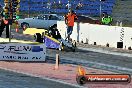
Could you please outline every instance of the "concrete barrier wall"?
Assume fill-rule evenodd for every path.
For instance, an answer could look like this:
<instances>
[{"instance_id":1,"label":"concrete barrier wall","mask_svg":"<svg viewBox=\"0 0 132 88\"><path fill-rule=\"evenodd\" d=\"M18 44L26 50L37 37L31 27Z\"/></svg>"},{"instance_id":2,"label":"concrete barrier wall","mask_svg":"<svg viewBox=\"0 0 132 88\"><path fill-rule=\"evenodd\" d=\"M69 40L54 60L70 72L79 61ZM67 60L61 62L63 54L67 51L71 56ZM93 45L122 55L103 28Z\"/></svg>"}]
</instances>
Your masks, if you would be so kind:
<instances>
[{"instance_id":1,"label":"concrete barrier wall","mask_svg":"<svg viewBox=\"0 0 132 88\"><path fill-rule=\"evenodd\" d=\"M129 48L127 47L132 47L132 28L126 27L124 27L124 37L123 44L124 42L124 47Z\"/></svg>"},{"instance_id":2,"label":"concrete barrier wall","mask_svg":"<svg viewBox=\"0 0 132 88\"><path fill-rule=\"evenodd\" d=\"M105 45L108 43L110 47L114 47L117 48L117 42L123 42L123 48L127 48L131 46L132 46L132 28L126 27L110 26L100 25L85 23L75 23L72 35L71 36L72 39L77 41L80 42L91 44L94 44L95 41L97 45L107 46ZM66 32L66 26L64 21L58 21L57 23L57 27L63 38L65 38L67 33Z\"/></svg>"}]
</instances>

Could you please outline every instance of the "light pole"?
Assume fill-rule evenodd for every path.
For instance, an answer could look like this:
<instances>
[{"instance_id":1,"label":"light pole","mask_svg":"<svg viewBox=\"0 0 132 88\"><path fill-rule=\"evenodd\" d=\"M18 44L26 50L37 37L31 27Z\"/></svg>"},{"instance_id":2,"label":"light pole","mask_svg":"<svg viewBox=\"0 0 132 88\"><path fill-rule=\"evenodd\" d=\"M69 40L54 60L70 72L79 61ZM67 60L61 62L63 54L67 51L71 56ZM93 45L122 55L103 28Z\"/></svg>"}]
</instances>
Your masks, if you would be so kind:
<instances>
[{"instance_id":1,"label":"light pole","mask_svg":"<svg viewBox=\"0 0 132 88\"><path fill-rule=\"evenodd\" d=\"M68 12L70 9L70 5L69 0L68 1Z\"/></svg>"},{"instance_id":2,"label":"light pole","mask_svg":"<svg viewBox=\"0 0 132 88\"><path fill-rule=\"evenodd\" d=\"M102 11L102 0L100 0L100 17L101 19Z\"/></svg>"},{"instance_id":3,"label":"light pole","mask_svg":"<svg viewBox=\"0 0 132 88\"><path fill-rule=\"evenodd\" d=\"M30 0L28 0L28 19L30 16Z\"/></svg>"}]
</instances>

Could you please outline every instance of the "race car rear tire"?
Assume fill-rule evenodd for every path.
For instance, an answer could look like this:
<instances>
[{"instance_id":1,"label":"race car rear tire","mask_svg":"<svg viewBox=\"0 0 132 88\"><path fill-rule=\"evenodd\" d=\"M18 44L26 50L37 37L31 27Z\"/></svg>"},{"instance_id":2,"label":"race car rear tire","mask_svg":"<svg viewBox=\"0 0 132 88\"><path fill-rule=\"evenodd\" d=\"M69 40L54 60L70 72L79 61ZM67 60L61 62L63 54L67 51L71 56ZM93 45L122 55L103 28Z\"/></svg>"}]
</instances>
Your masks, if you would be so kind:
<instances>
[{"instance_id":1,"label":"race car rear tire","mask_svg":"<svg viewBox=\"0 0 132 88\"><path fill-rule=\"evenodd\" d=\"M34 36L34 40L37 42L43 43L42 42L41 34L40 33L36 33Z\"/></svg>"}]
</instances>

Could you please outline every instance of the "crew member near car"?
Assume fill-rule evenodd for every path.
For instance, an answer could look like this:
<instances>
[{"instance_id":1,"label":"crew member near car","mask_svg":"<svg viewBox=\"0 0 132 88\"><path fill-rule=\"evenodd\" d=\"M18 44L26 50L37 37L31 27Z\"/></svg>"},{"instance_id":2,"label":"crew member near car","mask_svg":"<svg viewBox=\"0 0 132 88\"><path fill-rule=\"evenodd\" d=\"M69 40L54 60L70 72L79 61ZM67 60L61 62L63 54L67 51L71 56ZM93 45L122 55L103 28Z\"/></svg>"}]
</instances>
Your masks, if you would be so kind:
<instances>
[{"instance_id":1,"label":"crew member near car","mask_svg":"<svg viewBox=\"0 0 132 88\"><path fill-rule=\"evenodd\" d=\"M2 35L2 31L3 33L5 26L6 28L6 38L9 38L9 23L6 19L5 21L5 18L3 14L3 11L1 11L0 14L0 38Z\"/></svg>"},{"instance_id":2,"label":"crew member near car","mask_svg":"<svg viewBox=\"0 0 132 88\"><path fill-rule=\"evenodd\" d=\"M66 40L68 37L68 42L70 39L70 35L72 34L74 23L74 21L78 19L76 15L73 10L69 10L68 14L65 15L65 22L67 26L67 35Z\"/></svg>"},{"instance_id":3,"label":"crew member near car","mask_svg":"<svg viewBox=\"0 0 132 88\"><path fill-rule=\"evenodd\" d=\"M0 15L0 38L2 35L3 30L4 31L5 26L3 17Z\"/></svg>"}]
</instances>

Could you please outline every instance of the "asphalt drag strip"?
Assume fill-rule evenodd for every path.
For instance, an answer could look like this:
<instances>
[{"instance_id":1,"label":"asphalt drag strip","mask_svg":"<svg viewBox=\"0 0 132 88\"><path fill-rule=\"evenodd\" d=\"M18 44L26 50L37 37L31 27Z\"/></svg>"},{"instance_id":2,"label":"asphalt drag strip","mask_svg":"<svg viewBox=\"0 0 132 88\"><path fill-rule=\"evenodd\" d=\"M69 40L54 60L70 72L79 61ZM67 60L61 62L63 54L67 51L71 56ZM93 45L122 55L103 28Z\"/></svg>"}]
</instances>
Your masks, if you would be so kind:
<instances>
[{"instance_id":1,"label":"asphalt drag strip","mask_svg":"<svg viewBox=\"0 0 132 88\"><path fill-rule=\"evenodd\" d=\"M123 56L115 55L101 53L97 52L82 50L78 49L76 52L64 51L59 51L51 49L48 49L47 52L47 61L52 62L50 63L55 63L55 55L58 54L60 55L60 63L62 64L66 64L81 65L87 67L89 67L99 69L106 70L118 73L132 74L132 58Z\"/></svg>"},{"instance_id":2,"label":"asphalt drag strip","mask_svg":"<svg viewBox=\"0 0 132 88\"><path fill-rule=\"evenodd\" d=\"M4 70L0 69L0 88L85 88L80 86L71 85L67 83L59 82L59 81L46 78L42 78L36 77L30 75L26 75L24 74L18 73L11 71L10 71L7 69Z\"/></svg>"}]
</instances>

